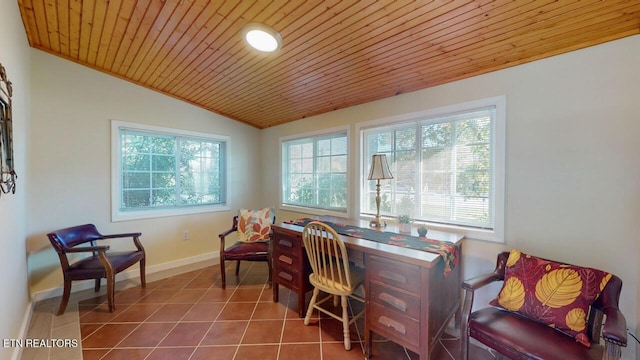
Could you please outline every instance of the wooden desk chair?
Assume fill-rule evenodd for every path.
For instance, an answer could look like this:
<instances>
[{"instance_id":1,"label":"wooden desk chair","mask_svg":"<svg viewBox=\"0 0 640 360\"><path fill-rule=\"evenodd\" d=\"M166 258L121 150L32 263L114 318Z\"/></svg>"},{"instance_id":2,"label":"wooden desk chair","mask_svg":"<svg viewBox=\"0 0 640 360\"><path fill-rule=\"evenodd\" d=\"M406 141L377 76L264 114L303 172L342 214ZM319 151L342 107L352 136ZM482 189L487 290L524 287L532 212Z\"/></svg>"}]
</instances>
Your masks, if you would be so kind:
<instances>
[{"instance_id":1,"label":"wooden desk chair","mask_svg":"<svg viewBox=\"0 0 640 360\"><path fill-rule=\"evenodd\" d=\"M95 292L99 291L101 278L106 278L107 284L107 298L110 313L115 309L115 275L120 272L139 262L140 266L140 275L142 287L146 287L145 272L145 251L139 239L141 233L130 233L106 235L100 234L94 224L87 224L63 229L52 232L47 235L51 243L58 254L61 264L64 278L64 287L63 294L57 315L63 314L67 306L70 294L72 281L79 280L95 279ZM117 238L132 238L136 250L121 252L109 252L109 245L97 246L96 241ZM67 255L75 253L91 253L92 256L81 259L71 264ZM87 244L90 246L78 246Z\"/></svg>"},{"instance_id":2,"label":"wooden desk chair","mask_svg":"<svg viewBox=\"0 0 640 360\"><path fill-rule=\"evenodd\" d=\"M236 268L235 273L238 277L240 268L240 261L262 261L268 263L268 283L271 287L272 269L270 244L271 230L271 224L275 223L275 211L271 207L258 210L241 209L238 216L234 216L231 228L219 234L220 242L220 264L222 288L226 289L226 276L225 265L226 261L236 261ZM226 248L226 237L235 232L238 232L238 240L232 245Z\"/></svg>"},{"instance_id":3,"label":"wooden desk chair","mask_svg":"<svg viewBox=\"0 0 640 360\"><path fill-rule=\"evenodd\" d=\"M313 294L303 324L308 325L314 309L343 322L344 346L347 351L351 349L349 326L364 314L364 309L350 320L348 315L347 302L348 297L355 299L364 303L364 299L354 294L355 289L363 285L365 279L364 271L349 263L346 247L340 237L333 228L321 222L315 221L306 225L303 230L303 242L312 270L308 280L314 287ZM334 298L334 306L338 305L336 296L341 296L342 316L338 316L320 305L329 300ZM320 290L328 294L325 298L318 300Z\"/></svg>"},{"instance_id":4,"label":"wooden desk chair","mask_svg":"<svg viewBox=\"0 0 640 360\"><path fill-rule=\"evenodd\" d=\"M466 281L462 284L465 294L461 332L461 359L468 360L469 340L470 336L498 352L496 359L507 358L517 360L539 359L552 360L609 360L620 359L621 347L627 345L626 325L625 318L618 308L622 282L617 276L597 270L552 262L514 251L498 254L496 269L492 272ZM505 281L505 285L494 305L518 308L520 310L489 307L471 313L475 290L496 281ZM556 317L561 323L552 327L541 321L554 319L552 313L564 307L571 310L564 316ZM594 302L585 301L587 310L576 310L579 306L574 297L584 297L585 292L597 296ZM535 319L520 313L526 308L541 315L542 319ZM569 335L556 329L568 324L577 334ZM511 270L517 281L509 281L509 267L522 269ZM536 298L545 300L540 307L535 304ZM604 345L600 344L600 337L604 338ZM607 320L602 327L604 314ZM592 289L600 289L599 295ZM587 347L583 342L591 342ZM527 293L527 287L533 294Z\"/></svg>"}]
</instances>

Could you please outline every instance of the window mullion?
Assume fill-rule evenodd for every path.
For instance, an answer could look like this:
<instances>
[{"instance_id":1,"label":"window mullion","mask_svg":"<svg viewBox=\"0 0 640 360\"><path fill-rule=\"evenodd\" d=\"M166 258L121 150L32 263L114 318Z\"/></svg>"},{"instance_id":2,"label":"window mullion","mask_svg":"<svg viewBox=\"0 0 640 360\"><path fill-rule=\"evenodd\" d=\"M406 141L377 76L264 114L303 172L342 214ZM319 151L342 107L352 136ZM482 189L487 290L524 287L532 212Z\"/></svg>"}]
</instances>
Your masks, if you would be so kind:
<instances>
[{"instance_id":1,"label":"window mullion","mask_svg":"<svg viewBox=\"0 0 640 360\"><path fill-rule=\"evenodd\" d=\"M457 179L457 143L456 139L457 135L457 121L452 121L451 142L451 155L450 164L451 168L450 175L451 186L450 191L450 219L454 220L457 219L456 199Z\"/></svg>"},{"instance_id":2,"label":"window mullion","mask_svg":"<svg viewBox=\"0 0 640 360\"><path fill-rule=\"evenodd\" d=\"M181 175L179 170L181 161L181 150L180 152L181 146L182 137L175 137L175 143L174 147L175 161L174 168L175 174L175 178L174 193L176 197L176 203L179 207L182 203L180 195L181 191L181 180L180 182Z\"/></svg>"}]
</instances>

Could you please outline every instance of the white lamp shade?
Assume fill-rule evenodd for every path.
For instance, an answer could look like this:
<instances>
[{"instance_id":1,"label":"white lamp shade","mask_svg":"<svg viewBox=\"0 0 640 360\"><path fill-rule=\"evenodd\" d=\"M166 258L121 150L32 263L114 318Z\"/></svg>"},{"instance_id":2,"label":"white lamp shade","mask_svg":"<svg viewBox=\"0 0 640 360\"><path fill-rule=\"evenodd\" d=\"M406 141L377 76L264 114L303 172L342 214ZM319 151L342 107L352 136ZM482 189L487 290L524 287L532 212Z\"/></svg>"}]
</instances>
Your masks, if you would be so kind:
<instances>
[{"instance_id":1,"label":"white lamp shade","mask_svg":"<svg viewBox=\"0 0 640 360\"><path fill-rule=\"evenodd\" d=\"M387 160L386 155L382 154L377 154L372 156L371 169L368 178L369 180L388 179L393 179L393 176L389 168Z\"/></svg>"}]
</instances>

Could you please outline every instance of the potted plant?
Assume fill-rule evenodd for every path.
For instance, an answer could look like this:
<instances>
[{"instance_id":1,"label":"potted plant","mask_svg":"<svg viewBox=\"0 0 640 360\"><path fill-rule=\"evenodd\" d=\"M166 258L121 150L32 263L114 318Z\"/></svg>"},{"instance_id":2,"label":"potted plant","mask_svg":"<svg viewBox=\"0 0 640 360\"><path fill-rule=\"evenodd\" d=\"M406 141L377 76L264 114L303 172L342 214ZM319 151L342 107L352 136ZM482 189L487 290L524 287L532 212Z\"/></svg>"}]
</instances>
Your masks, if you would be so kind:
<instances>
[{"instance_id":1,"label":"potted plant","mask_svg":"<svg viewBox=\"0 0 640 360\"><path fill-rule=\"evenodd\" d=\"M428 230L427 226L424 224L420 224L417 229L418 235L421 237L426 237Z\"/></svg>"},{"instance_id":2,"label":"potted plant","mask_svg":"<svg viewBox=\"0 0 640 360\"><path fill-rule=\"evenodd\" d=\"M411 219L409 215L400 215L398 216L399 228L399 232L404 233L410 233L411 231Z\"/></svg>"}]
</instances>

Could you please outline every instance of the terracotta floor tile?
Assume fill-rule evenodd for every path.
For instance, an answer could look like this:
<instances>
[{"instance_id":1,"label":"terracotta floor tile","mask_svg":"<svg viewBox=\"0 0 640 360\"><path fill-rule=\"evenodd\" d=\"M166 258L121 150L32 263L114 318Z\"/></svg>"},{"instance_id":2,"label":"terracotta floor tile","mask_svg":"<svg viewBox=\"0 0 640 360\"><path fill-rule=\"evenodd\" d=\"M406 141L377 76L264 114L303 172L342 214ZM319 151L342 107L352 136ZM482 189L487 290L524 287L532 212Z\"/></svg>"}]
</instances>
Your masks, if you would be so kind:
<instances>
[{"instance_id":1,"label":"terracotta floor tile","mask_svg":"<svg viewBox=\"0 0 640 360\"><path fill-rule=\"evenodd\" d=\"M177 346L197 346L208 331L212 324L212 322L179 322L169 333L159 345L160 347Z\"/></svg>"},{"instance_id":2,"label":"terracotta floor tile","mask_svg":"<svg viewBox=\"0 0 640 360\"><path fill-rule=\"evenodd\" d=\"M113 312L109 312L108 305L104 304L94 308L93 310L83 313L79 318L81 323L105 323L110 321L121 314L125 310L131 305L124 305L117 307Z\"/></svg>"},{"instance_id":3,"label":"terracotta floor tile","mask_svg":"<svg viewBox=\"0 0 640 360\"><path fill-rule=\"evenodd\" d=\"M318 323L311 323L308 325L304 325L304 319L289 319L285 321L282 343L293 343L316 342L320 342L320 332Z\"/></svg>"},{"instance_id":4,"label":"terracotta floor tile","mask_svg":"<svg viewBox=\"0 0 640 360\"><path fill-rule=\"evenodd\" d=\"M225 302L233 295L234 289L230 288L224 289L214 287L206 291L204 295L197 302Z\"/></svg>"},{"instance_id":5,"label":"terracotta floor tile","mask_svg":"<svg viewBox=\"0 0 640 360\"><path fill-rule=\"evenodd\" d=\"M168 299L169 299L176 294L176 291L174 290L167 289L163 287L162 289L156 289L152 291L138 301L138 303L154 303L158 304L158 303L162 304L166 303Z\"/></svg>"},{"instance_id":6,"label":"terracotta floor tile","mask_svg":"<svg viewBox=\"0 0 640 360\"><path fill-rule=\"evenodd\" d=\"M257 303L227 303L220 314L217 320L250 320Z\"/></svg>"},{"instance_id":7,"label":"terracotta floor tile","mask_svg":"<svg viewBox=\"0 0 640 360\"><path fill-rule=\"evenodd\" d=\"M183 321L212 321L216 320L218 316L224 307L226 303L198 303L193 305L192 305L191 309L186 313L182 320Z\"/></svg>"},{"instance_id":8,"label":"terracotta floor tile","mask_svg":"<svg viewBox=\"0 0 640 360\"><path fill-rule=\"evenodd\" d=\"M252 317L253 320L267 320L284 319L286 314L286 308L279 303L275 303L271 302L259 302L256 306L255 310Z\"/></svg>"},{"instance_id":9,"label":"terracotta floor tile","mask_svg":"<svg viewBox=\"0 0 640 360\"><path fill-rule=\"evenodd\" d=\"M133 331L139 324L118 324L107 324L97 330L86 338L82 338L82 343L83 349L96 348L113 348L123 339Z\"/></svg>"},{"instance_id":10,"label":"terracotta floor tile","mask_svg":"<svg viewBox=\"0 0 640 360\"><path fill-rule=\"evenodd\" d=\"M81 322L80 327L81 338L84 339L86 338L98 329L103 326L104 326L104 323L82 323Z\"/></svg>"},{"instance_id":11,"label":"terracotta floor tile","mask_svg":"<svg viewBox=\"0 0 640 360\"><path fill-rule=\"evenodd\" d=\"M261 286L260 288L237 288L236 290L229 300L231 302L257 302L260 298L263 290Z\"/></svg>"},{"instance_id":12,"label":"terracotta floor tile","mask_svg":"<svg viewBox=\"0 0 640 360\"><path fill-rule=\"evenodd\" d=\"M228 345L239 344L243 336L250 321L224 321L222 322L218 321L213 324L201 342L202 345Z\"/></svg>"},{"instance_id":13,"label":"terracotta floor tile","mask_svg":"<svg viewBox=\"0 0 640 360\"><path fill-rule=\"evenodd\" d=\"M157 348L152 351L146 359L147 360L188 360L193 352L195 351L195 347L169 347L167 348Z\"/></svg>"},{"instance_id":14,"label":"terracotta floor tile","mask_svg":"<svg viewBox=\"0 0 640 360\"><path fill-rule=\"evenodd\" d=\"M193 354L189 360L233 360L238 347L239 346L199 346Z\"/></svg>"},{"instance_id":15,"label":"terracotta floor tile","mask_svg":"<svg viewBox=\"0 0 640 360\"><path fill-rule=\"evenodd\" d=\"M176 324L172 322L168 322L166 323L143 323L133 331L117 345L118 348L127 347L156 347L173 328Z\"/></svg>"},{"instance_id":16,"label":"terracotta floor tile","mask_svg":"<svg viewBox=\"0 0 640 360\"><path fill-rule=\"evenodd\" d=\"M192 304L164 304L159 307L158 311L149 317L146 321L151 322L176 321L181 320L184 316L193 306Z\"/></svg>"},{"instance_id":17,"label":"terracotta floor tile","mask_svg":"<svg viewBox=\"0 0 640 360\"><path fill-rule=\"evenodd\" d=\"M280 343L283 325L283 320L256 320L254 321L250 321L242 341L242 345L249 344L270 344L274 343L276 344Z\"/></svg>"},{"instance_id":18,"label":"terracotta floor tile","mask_svg":"<svg viewBox=\"0 0 640 360\"><path fill-rule=\"evenodd\" d=\"M200 274L187 284L185 285L184 289L209 289L213 284L217 278L217 275L215 278L213 275L209 274L204 275Z\"/></svg>"},{"instance_id":19,"label":"terracotta floor tile","mask_svg":"<svg viewBox=\"0 0 640 360\"><path fill-rule=\"evenodd\" d=\"M279 347L278 345L245 345L243 346L239 346L236 356L234 360L241 360L272 359L277 359Z\"/></svg>"},{"instance_id":20,"label":"terracotta floor tile","mask_svg":"<svg viewBox=\"0 0 640 360\"><path fill-rule=\"evenodd\" d=\"M364 352L362 347L358 344L352 344L352 350L346 351L342 342L322 342L322 353L323 359L329 359L352 360L362 360L364 357ZM404 359L397 355L396 357L388 358L388 360ZM386 359L381 357L379 358L373 358L376 359Z\"/></svg>"},{"instance_id":21,"label":"terracotta floor tile","mask_svg":"<svg viewBox=\"0 0 640 360\"><path fill-rule=\"evenodd\" d=\"M281 344L278 360L320 360L322 359L320 351L321 345L320 343L315 343L311 344ZM335 359L343 360L343 357L337 357ZM330 358L324 358L327 359L332 359ZM362 355L359 357L362 358Z\"/></svg>"},{"instance_id":22,"label":"terracotta floor tile","mask_svg":"<svg viewBox=\"0 0 640 360\"><path fill-rule=\"evenodd\" d=\"M146 358L153 350L153 348L139 348L135 349L112 349L108 354L99 360L120 360L124 359L131 360L142 360Z\"/></svg>"},{"instance_id":23,"label":"terracotta floor tile","mask_svg":"<svg viewBox=\"0 0 640 360\"><path fill-rule=\"evenodd\" d=\"M202 289L182 289L177 292L170 298L167 301L167 303L187 303L192 304L196 302L205 294L206 290Z\"/></svg>"},{"instance_id":24,"label":"terracotta floor tile","mask_svg":"<svg viewBox=\"0 0 640 360\"><path fill-rule=\"evenodd\" d=\"M83 349L82 353L83 359L81 360L99 360L105 355L112 350L110 349Z\"/></svg>"},{"instance_id":25,"label":"terracotta floor tile","mask_svg":"<svg viewBox=\"0 0 640 360\"><path fill-rule=\"evenodd\" d=\"M117 316L112 319L111 322L141 322L145 320L159 310L157 304L133 304L124 310Z\"/></svg>"}]
</instances>

